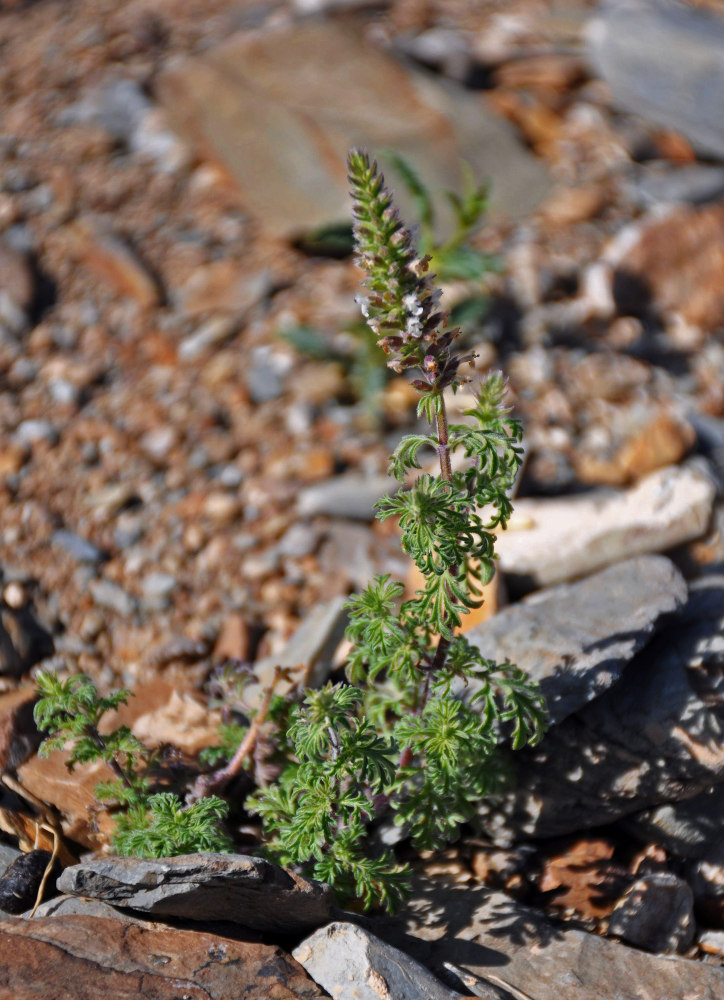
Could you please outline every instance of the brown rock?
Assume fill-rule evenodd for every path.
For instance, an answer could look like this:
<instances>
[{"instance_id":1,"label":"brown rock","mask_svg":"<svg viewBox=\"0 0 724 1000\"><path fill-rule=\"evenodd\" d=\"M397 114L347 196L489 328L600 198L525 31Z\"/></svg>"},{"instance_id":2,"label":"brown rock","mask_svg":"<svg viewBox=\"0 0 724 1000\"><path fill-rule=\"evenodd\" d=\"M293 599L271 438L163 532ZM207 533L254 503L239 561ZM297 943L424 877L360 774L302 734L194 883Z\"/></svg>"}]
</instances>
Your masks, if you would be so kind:
<instances>
[{"instance_id":1,"label":"brown rock","mask_svg":"<svg viewBox=\"0 0 724 1000\"><path fill-rule=\"evenodd\" d=\"M33 708L38 695L34 685L27 685L10 692L0 695L0 772L13 771L36 750L41 740L41 735L36 728L33 717Z\"/></svg>"},{"instance_id":2,"label":"brown rock","mask_svg":"<svg viewBox=\"0 0 724 1000\"><path fill-rule=\"evenodd\" d=\"M567 226L591 219L598 215L606 203L607 194L604 188L599 184L589 184L576 187L559 188L545 201L540 210L546 221L554 225Z\"/></svg>"},{"instance_id":3,"label":"brown rock","mask_svg":"<svg viewBox=\"0 0 724 1000\"><path fill-rule=\"evenodd\" d=\"M104 809L99 811L93 791L98 783L113 780L115 776L108 765L101 762L77 765L72 773L66 767L67 753L55 751L47 758L41 758L35 755L18 769L18 777L24 787L44 803L54 806L60 813L63 832L69 838L85 846L95 849L103 842L112 825L111 817Z\"/></svg>"},{"instance_id":4,"label":"brown rock","mask_svg":"<svg viewBox=\"0 0 724 1000\"><path fill-rule=\"evenodd\" d=\"M582 482L601 485L621 486L638 480L652 472L680 462L692 447L696 436L693 427L662 407L648 422L620 444L611 455L598 455L585 451L578 451L574 457L574 465L578 477Z\"/></svg>"},{"instance_id":5,"label":"brown rock","mask_svg":"<svg viewBox=\"0 0 724 1000\"><path fill-rule=\"evenodd\" d=\"M157 283L132 249L115 234L99 223L86 219L73 224L67 228L70 233L73 251L80 262L109 287L112 292L132 298L141 308L151 308L159 303L161 296Z\"/></svg>"},{"instance_id":6,"label":"brown rock","mask_svg":"<svg viewBox=\"0 0 724 1000\"><path fill-rule=\"evenodd\" d=\"M269 290L271 282L268 273L248 275L237 262L228 259L216 261L196 269L178 292L179 303L183 311L190 316L197 316L212 312L243 314L264 297Z\"/></svg>"},{"instance_id":7,"label":"brown rock","mask_svg":"<svg viewBox=\"0 0 724 1000\"><path fill-rule=\"evenodd\" d=\"M31 921L7 919L0 924L0 997L20 1000L97 1000L101 996L121 1000L224 1000L243 996L247 1000L321 1000L320 989L291 957L275 946L231 939L214 934L188 931L82 915L64 915L62 919L50 917Z\"/></svg>"},{"instance_id":8,"label":"brown rock","mask_svg":"<svg viewBox=\"0 0 724 1000\"><path fill-rule=\"evenodd\" d=\"M4 242L0 242L0 293L6 293L17 307L24 311L28 310L32 304L35 290L35 283L27 259Z\"/></svg>"},{"instance_id":9,"label":"brown rock","mask_svg":"<svg viewBox=\"0 0 724 1000\"><path fill-rule=\"evenodd\" d=\"M517 144L511 130L462 89L453 93L400 64L380 47L366 42L361 32L330 21L309 19L275 31L239 34L206 53L169 66L159 75L157 92L177 129L207 158L225 166L235 178L245 202L273 235L290 236L349 216L345 160L350 145L363 145L376 152L392 147L416 163L432 192L459 187L461 158L468 161L480 176L491 177L496 194L496 209L519 216L533 207L550 186L544 169Z\"/></svg>"},{"instance_id":10,"label":"brown rock","mask_svg":"<svg viewBox=\"0 0 724 1000\"><path fill-rule=\"evenodd\" d=\"M724 325L724 204L717 204L700 208L684 207L675 209L663 219L654 218L642 225L636 224L639 231L636 241L617 263L614 279L614 294L620 311L638 314L650 307L662 314L675 312L687 323L710 332Z\"/></svg>"}]
</instances>

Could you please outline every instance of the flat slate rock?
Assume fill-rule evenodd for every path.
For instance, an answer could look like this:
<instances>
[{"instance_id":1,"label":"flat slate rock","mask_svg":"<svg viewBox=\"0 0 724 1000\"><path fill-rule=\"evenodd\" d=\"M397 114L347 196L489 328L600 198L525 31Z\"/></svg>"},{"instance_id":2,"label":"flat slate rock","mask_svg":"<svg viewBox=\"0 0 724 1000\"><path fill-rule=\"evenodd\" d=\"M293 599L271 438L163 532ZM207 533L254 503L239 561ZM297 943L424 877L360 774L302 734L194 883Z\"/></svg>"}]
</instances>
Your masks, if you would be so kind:
<instances>
[{"instance_id":1,"label":"flat slate rock","mask_svg":"<svg viewBox=\"0 0 724 1000\"><path fill-rule=\"evenodd\" d=\"M0 921L0 997L10 1000L134 1000L236 1000L321 1000L324 994L291 956L274 946L243 941L209 933L183 930L152 924L145 926L96 916L66 915L32 920L12 919Z\"/></svg>"},{"instance_id":2,"label":"flat slate rock","mask_svg":"<svg viewBox=\"0 0 724 1000\"><path fill-rule=\"evenodd\" d=\"M724 996L724 969L680 958L658 957L584 931L554 924L539 912L524 906L502 894L482 887L454 885L441 879L418 882L410 902L400 915L377 924L374 933L417 959L434 972L455 966L484 979L492 973L516 998L522 994L536 1000L719 1000ZM461 975L461 984L472 992L471 984Z\"/></svg>"},{"instance_id":3,"label":"flat slate rock","mask_svg":"<svg viewBox=\"0 0 724 1000\"><path fill-rule=\"evenodd\" d=\"M618 684L550 730L537 748L513 753L511 789L495 819L501 831L544 837L561 835L604 824L651 807L686 799L724 780L724 729L721 661L724 650L724 576L714 575L697 580L684 607L627 666Z\"/></svg>"},{"instance_id":4,"label":"flat slate rock","mask_svg":"<svg viewBox=\"0 0 724 1000\"><path fill-rule=\"evenodd\" d=\"M591 24L588 33L590 54L595 65L610 87L615 102L621 107L639 115L656 125L680 132L701 152L724 159L724 119L721 113L721 94L724 89L724 18L720 12L675 0L609 0Z\"/></svg>"},{"instance_id":5,"label":"flat slate rock","mask_svg":"<svg viewBox=\"0 0 724 1000\"><path fill-rule=\"evenodd\" d=\"M65 893L99 899L114 906L155 916L182 918L197 921L228 921L258 930L291 932L316 927L333 917L334 899L330 886L304 879L263 859L241 855L208 853L161 859L146 859L115 857L90 861L66 869L57 882L58 889Z\"/></svg>"},{"instance_id":6,"label":"flat slate rock","mask_svg":"<svg viewBox=\"0 0 724 1000\"><path fill-rule=\"evenodd\" d=\"M678 466L671 466L652 473L627 490L600 489L570 497L517 499L514 516L507 530L499 534L496 544L501 569L516 590L528 590L576 579L633 556L664 551L704 535L711 518L716 489L707 469L694 462Z\"/></svg>"},{"instance_id":7,"label":"flat slate rock","mask_svg":"<svg viewBox=\"0 0 724 1000\"><path fill-rule=\"evenodd\" d=\"M351 218L346 176L346 154L351 145L364 146L377 155L392 148L414 163L433 194L460 187L462 161L469 162L478 177L491 179L494 209L520 218L529 213L550 192L551 180L544 166L522 146L510 124L489 110L479 97L458 86L410 68L379 46L366 40L358 25L308 18L271 30L238 33L202 54L184 58L163 68L155 90L178 131L203 155L219 162L237 183L245 203L270 233L286 237ZM399 190L402 213L410 206ZM453 221L441 198L441 214Z\"/></svg>"},{"instance_id":8,"label":"flat slate rock","mask_svg":"<svg viewBox=\"0 0 724 1000\"><path fill-rule=\"evenodd\" d=\"M532 679L539 681L547 702L551 724L558 723L618 682L626 666L651 637L664 618L683 606L687 596L686 582L674 566L666 557L650 555L635 558L606 569L579 582L560 585L537 593L503 610L487 622L469 631L466 637L488 657L499 662L508 659L525 670Z\"/></svg>"},{"instance_id":9,"label":"flat slate rock","mask_svg":"<svg viewBox=\"0 0 724 1000\"><path fill-rule=\"evenodd\" d=\"M336 922L318 930L299 945L292 954L310 976L336 1000L459 1000L461 994L443 985L423 966L398 949L386 943L368 931L352 923Z\"/></svg>"}]
</instances>

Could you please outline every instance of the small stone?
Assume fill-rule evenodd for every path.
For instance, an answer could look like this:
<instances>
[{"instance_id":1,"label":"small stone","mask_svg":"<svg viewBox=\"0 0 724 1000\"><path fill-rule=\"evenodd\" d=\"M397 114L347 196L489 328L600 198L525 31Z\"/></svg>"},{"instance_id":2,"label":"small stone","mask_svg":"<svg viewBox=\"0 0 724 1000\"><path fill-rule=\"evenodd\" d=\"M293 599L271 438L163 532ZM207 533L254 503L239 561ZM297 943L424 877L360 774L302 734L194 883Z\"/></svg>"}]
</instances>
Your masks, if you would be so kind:
<instances>
[{"instance_id":1,"label":"small stone","mask_svg":"<svg viewBox=\"0 0 724 1000\"><path fill-rule=\"evenodd\" d=\"M251 363L245 374L247 387L253 401L258 404L275 399L282 395L284 388L283 380L290 368L291 362L289 356L279 353L264 344L253 349L251 357Z\"/></svg>"},{"instance_id":2,"label":"small stone","mask_svg":"<svg viewBox=\"0 0 724 1000\"><path fill-rule=\"evenodd\" d=\"M91 595L96 605L110 609L125 618L130 618L136 610L136 600L117 584L108 580L91 580L89 587Z\"/></svg>"},{"instance_id":3,"label":"small stone","mask_svg":"<svg viewBox=\"0 0 724 1000\"><path fill-rule=\"evenodd\" d=\"M212 520L218 522L224 522L229 521L237 517L240 511L240 504L238 499L234 496L224 492L216 492L208 494L203 504L203 514Z\"/></svg>"},{"instance_id":4,"label":"small stone","mask_svg":"<svg viewBox=\"0 0 724 1000\"><path fill-rule=\"evenodd\" d=\"M273 285L273 278L268 271L248 274L242 266L233 260L217 260L196 269L184 285L175 293L181 309L187 316L198 317L208 313L221 314L233 314L237 327L243 321L245 314L267 296Z\"/></svg>"},{"instance_id":5,"label":"small stone","mask_svg":"<svg viewBox=\"0 0 724 1000\"><path fill-rule=\"evenodd\" d=\"M57 443L59 438L58 431L49 420L41 418L28 419L20 423L15 432L16 441L21 445L26 444L31 445L41 441L53 445Z\"/></svg>"},{"instance_id":6,"label":"small stone","mask_svg":"<svg viewBox=\"0 0 724 1000\"><path fill-rule=\"evenodd\" d=\"M155 461L162 463L167 457L171 450L177 442L177 434L173 427L165 426L160 426L146 432L140 439L140 446L145 453Z\"/></svg>"},{"instance_id":7,"label":"small stone","mask_svg":"<svg viewBox=\"0 0 724 1000\"><path fill-rule=\"evenodd\" d=\"M684 952L692 942L696 930L693 911L693 894L688 884L673 874L661 872L647 875L637 880L617 904L609 919L609 932L638 947L655 952L673 951Z\"/></svg>"},{"instance_id":8,"label":"small stone","mask_svg":"<svg viewBox=\"0 0 724 1000\"><path fill-rule=\"evenodd\" d=\"M374 503L386 494L395 492L398 484L393 480L385 476L364 476L350 472L304 489L299 495L297 506L298 513L303 517L310 517L321 514L334 517L365 521L372 521L375 516Z\"/></svg>"},{"instance_id":9,"label":"small stone","mask_svg":"<svg viewBox=\"0 0 724 1000\"><path fill-rule=\"evenodd\" d=\"M107 553L88 540L68 529L57 529L52 536L52 542L67 552L76 562L97 564L103 562L107 557Z\"/></svg>"},{"instance_id":10,"label":"small stone","mask_svg":"<svg viewBox=\"0 0 724 1000\"><path fill-rule=\"evenodd\" d=\"M646 209L653 205L672 204L702 204L717 200L724 192L724 167L697 163L676 167L662 163L658 164L654 163L639 167L634 170L629 187L629 194L639 207Z\"/></svg>"},{"instance_id":11,"label":"small stone","mask_svg":"<svg viewBox=\"0 0 724 1000\"><path fill-rule=\"evenodd\" d=\"M294 523L285 533L276 547L280 556L293 558L302 558L314 552L319 543L319 533L307 524Z\"/></svg>"},{"instance_id":12,"label":"small stone","mask_svg":"<svg viewBox=\"0 0 724 1000\"><path fill-rule=\"evenodd\" d=\"M142 582L142 589L144 602L148 608L155 610L162 610L170 604L170 598L174 591L178 589L178 581L174 575L160 571L154 571L145 576Z\"/></svg>"},{"instance_id":13,"label":"small stone","mask_svg":"<svg viewBox=\"0 0 724 1000\"><path fill-rule=\"evenodd\" d=\"M161 296L158 285L134 250L117 236L107 225L87 219L69 224L68 228L74 254L88 270L106 284L112 292L131 299L142 309L151 308L159 303Z\"/></svg>"},{"instance_id":14,"label":"small stone","mask_svg":"<svg viewBox=\"0 0 724 1000\"><path fill-rule=\"evenodd\" d=\"M355 924L336 922L320 929L303 941L293 952L293 957L303 966L310 976L336 1000L380 1000L386 998L397 1000L462 1000L461 994L446 987L423 966L400 950L391 946Z\"/></svg>"},{"instance_id":15,"label":"small stone","mask_svg":"<svg viewBox=\"0 0 724 1000\"><path fill-rule=\"evenodd\" d=\"M724 931L718 931L708 930L701 933L698 942L700 950L707 954L712 954L724 958Z\"/></svg>"},{"instance_id":16,"label":"small stone","mask_svg":"<svg viewBox=\"0 0 724 1000\"><path fill-rule=\"evenodd\" d=\"M235 316L220 315L210 318L193 333L184 339L179 346L179 358L186 361L194 360L207 351L223 343L233 335L239 327L239 319Z\"/></svg>"},{"instance_id":17,"label":"small stone","mask_svg":"<svg viewBox=\"0 0 724 1000\"><path fill-rule=\"evenodd\" d=\"M99 899L119 907L156 916L183 918L199 921L225 920L258 930L291 932L313 927L328 921L335 901L329 886L303 878L260 858L239 855L207 853L162 859L112 858L93 860L66 869L56 883L62 892Z\"/></svg>"},{"instance_id":18,"label":"small stone","mask_svg":"<svg viewBox=\"0 0 724 1000\"><path fill-rule=\"evenodd\" d=\"M0 772L4 773L13 771L36 751L42 738L34 722L33 711L38 695L35 685L31 684L0 695Z\"/></svg>"}]
</instances>

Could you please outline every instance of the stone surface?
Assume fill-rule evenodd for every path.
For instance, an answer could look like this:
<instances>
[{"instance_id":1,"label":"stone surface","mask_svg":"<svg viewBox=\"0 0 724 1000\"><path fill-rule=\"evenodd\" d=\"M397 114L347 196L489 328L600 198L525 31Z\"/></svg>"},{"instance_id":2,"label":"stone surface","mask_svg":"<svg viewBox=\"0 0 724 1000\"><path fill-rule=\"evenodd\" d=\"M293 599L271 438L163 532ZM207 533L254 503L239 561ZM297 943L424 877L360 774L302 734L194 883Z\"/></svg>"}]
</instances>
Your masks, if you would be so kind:
<instances>
[{"instance_id":1,"label":"stone surface","mask_svg":"<svg viewBox=\"0 0 724 1000\"><path fill-rule=\"evenodd\" d=\"M42 737L34 722L33 711L38 695L34 684L29 684L0 695L0 772L13 771L37 750Z\"/></svg>"},{"instance_id":2,"label":"stone surface","mask_svg":"<svg viewBox=\"0 0 724 1000\"><path fill-rule=\"evenodd\" d=\"M96 898L116 906L156 916L179 917L195 920L225 920L258 930L293 931L313 927L330 919L333 908L333 895L329 887L306 880L260 858L210 853L162 859L111 858L87 862L66 869L58 880L58 889L63 892Z\"/></svg>"},{"instance_id":3,"label":"stone surface","mask_svg":"<svg viewBox=\"0 0 724 1000\"><path fill-rule=\"evenodd\" d=\"M297 508L301 517L310 517L320 514L334 517L365 521L372 521L375 516L374 503L387 493L394 493L398 485L395 481L386 476L365 476L357 474L344 474L306 488L299 495Z\"/></svg>"},{"instance_id":4,"label":"stone surface","mask_svg":"<svg viewBox=\"0 0 724 1000\"><path fill-rule=\"evenodd\" d=\"M293 952L293 956L304 968L310 976L336 1000L458 1000L460 993L444 986L427 969L398 949L391 946L355 924L336 922L320 929L301 943Z\"/></svg>"},{"instance_id":5,"label":"stone surface","mask_svg":"<svg viewBox=\"0 0 724 1000\"><path fill-rule=\"evenodd\" d=\"M530 589L574 579L626 558L648 552L660 552L703 535L711 516L716 488L708 473L696 463L659 470L626 491L600 490L564 498L521 499L516 502L515 513L507 531L500 533L496 545L501 569L517 588Z\"/></svg>"},{"instance_id":6,"label":"stone surface","mask_svg":"<svg viewBox=\"0 0 724 1000\"><path fill-rule=\"evenodd\" d=\"M678 958L660 958L586 932L551 923L541 914L518 903L503 894L468 885L454 886L441 880L422 883L415 889L412 901L400 916L374 928L377 935L404 950L436 972L447 964L457 966L485 979L491 973L496 977L493 982L509 986L509 994L517 998L516 989L535 1000L689 1000L719 1000L724 991L724 969Z\"/></svg>"},{"instance_id":7,"label":"stone surface","mask_svg":"<svg viewBox=\"0 0 724 1000\"><path fill-rule=\"evenodd\" d=\"M617 234L606 254L614 264L613 295L619 312L640 316L652 314L661 318L674 314L685 323L709 332L724 324L724 205L718 203L701 207L676 207L664 215L653 211Z\"/></svg>"},{"instance_id":8,"label":"stone surface","mask_svg":"<svg viewBox=\"0 0 724 1000\"><path fill-rule=\"evenodd\" d=\"M633 171L629 190L632 198L643 208L664 204L701 204L716 200L724 193L724 167L699 163L673 167L668 164L661 163L638 167Z\"/></svg>"},{"instance_id":9,"label":"stone surface","mask_svg":"<svg viewBox=\"0 0 724 1000\"><path fill-rule=\"evenodd\" d=\"M681 133L700 151L724 159L724 129L718 96L724 88L724 19L720 10L704 9L672 0L608 0L591 24L588 35L590 51L594 63L607 82L618 105L643 117L655 124Z\"/></svg>"},{"instance_id":10,"label":"stone surface","mask_svg":"<svg viewBox=\"0 0 724 1000\"><path fill-rule=\"evenodd\" d=\"M180 133L207 156L221 163L237 181L246 203L271 233L288 235L349 217L345 159L349 146L362 145L377 153L392 147L415 163L433 192L459 187L460 161L468 161L478 176L492 179L496 210L520 216L533 208L551 187L545 169L520 147L509 125L488 111L478 97L403 66L380 47L366 41L361 31L336 23L311 19L271 32L239 34L201 56L185 59L163 70L157 83L160 99Z\"/></svg>"},{"instance_id":11,"label":"stone surface","mask_svg":"<svg viewBox=\"0 0 724 1000\"><path fill-rule=\"evenodd\" d=\"M680 857L696 859L706 858L721 847L721 826L724 815L724 784L719 784L683 801L668 803L627 817L624 823L627 830L643 838L651 838Z\"/></svg>"},{"instance_id":12,"label":"stone surface","mask_svg":"<svg viewBox=\"0 0 724 1000\"><path fill-rule=\"evenodd\" d=\"M86 217L68 227L72 251L80 263L107 286L112 293L129 297L142 309L148 309L160 303L161 295L158 284L132 247L124 241L103 222Z\"/></svg>"},{"instance_id":13,"label":"stone surface","mask_svg":"<svg viewBox=\"0 0 724 1000\"><path fill-rule=\"evenodd\" d=\"M508 659L524 669L532 679L539 681L547 702L551 724L556 724L618 682L627 664L649 640L663 619L681 607L687 596L686 583L670 561L660 556L641 556L608 568L581 581L544 590L502 610L489 621L466 633L469 641L480 649L487 658L501 662Z\"/></svg>"},{"instance_id":14,"label":"stone surface","mask_svg":"<svg viewBox=\"0 0 724 1000\"><path fill-rule=\"evenodd\" d=\"M18 677L27 671L36 664L53 653L54 647L53 639L46 629L38 622L32 605L26 602L18 606L10 606L6 600L0 599L0 675Z\"/></svg>"},{"instance_id":15,"label":"stone surface","mask_svg":"<svg viewBox=\"0 0 724 1000\"><path fill-rule=\"evenodd\" d=\"M144 927L132 921L123 922L98 916L66 915L61 919L5 920L0 923L0 995L17 1000L96 1000L102 996L119 1000L229 1000L236 997L255 1000L321 1000L320 991L298 964L278 947L232 939L216 934L175 929L152 924Z\"/></svg>"},{"instance_id":16,"label":"stone surface","mask_svg":"<svg viewBox=\"0 0 724 1000\"><path fill-rule=\"evenodd\" d=\"M724 726L722 720L721 654L724 647L724 576L704 577L691 587L689 599L677 616L628 664L619 683L548 732L538 748L513 754L513 790L505 804L503 827L538 836L551 836L590 828L655 805L686 799L724 779Z\"/></svg>"},{"instance_id":17,"label":"stone surface","mask_svg":"<svg viewBox=\"0 0 724 1000\"><path fill-rule=\"evenodd\" d=\"M245 689L245 700L251 705L261 698L264 687L270 683L277 666L298 671L297 678L302 677L303 687L319 687L325 683L331 671L332 658L344 635L348 619L344 606L346 598L338 597L311 610L281 652L258 661L254 665L254 673L260 683L249 684ZM296 678L288 681L281 680L276 690L281 694L296 682Z\"/></svg>"},{"instance_id":18,"label":"stone surface","mask_svg":"<svg viewBox=\"0 0 724 1000\"><path fill-rule=\"evenodd\" d=\"M646 875L636 881L618 903L612 913L609 922L609 932L638 947L655 952L675 951L684 952L691 944L695 935L694 902L692 890L687 883L672 873L658 872Z\"/></svg>"}]
</instances>

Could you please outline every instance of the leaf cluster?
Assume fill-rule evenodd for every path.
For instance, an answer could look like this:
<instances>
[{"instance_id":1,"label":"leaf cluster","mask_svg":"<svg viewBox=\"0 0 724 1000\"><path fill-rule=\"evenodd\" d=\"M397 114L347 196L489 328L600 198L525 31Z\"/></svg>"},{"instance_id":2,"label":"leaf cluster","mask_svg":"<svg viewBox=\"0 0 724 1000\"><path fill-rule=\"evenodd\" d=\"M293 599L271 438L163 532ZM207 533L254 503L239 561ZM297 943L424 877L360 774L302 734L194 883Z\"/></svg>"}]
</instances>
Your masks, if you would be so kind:
<instances>
[{"instance_id":1,"label":"leaf cluster","mask_svg":"<svg viewBox=\"0 0 724 1000\"><path fill-rule=\"evenodd\" d=\"M111 767L117 777L96 786L95 793L98 801L108 801L118 810L112 839L114 848L121 854L155 857L212 850L216 851L231 850L231 844L221 825L229 806L222 800L212 796L186 807L177 795L171 792L151 794L151 773L155 756L125 725L104 733L100 727L104 715L127 703L131 691L119 690L102 697L90 679L82 675L74 675L63 680L51 672L39 671L35 679L41 696L33 711L38 728L51 734L42 742L39 753L46 757L55 749L69 750L66 763L71 771L75 765L103 761Z\"/></svg>"}]
</instances>

